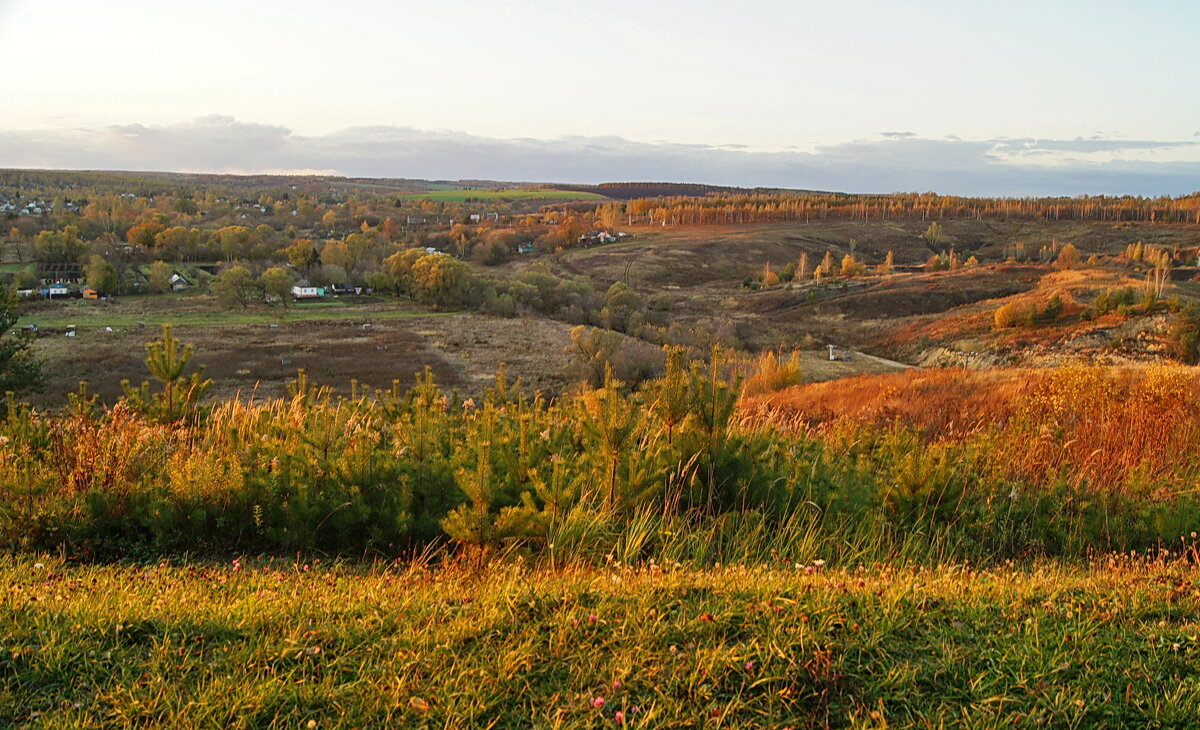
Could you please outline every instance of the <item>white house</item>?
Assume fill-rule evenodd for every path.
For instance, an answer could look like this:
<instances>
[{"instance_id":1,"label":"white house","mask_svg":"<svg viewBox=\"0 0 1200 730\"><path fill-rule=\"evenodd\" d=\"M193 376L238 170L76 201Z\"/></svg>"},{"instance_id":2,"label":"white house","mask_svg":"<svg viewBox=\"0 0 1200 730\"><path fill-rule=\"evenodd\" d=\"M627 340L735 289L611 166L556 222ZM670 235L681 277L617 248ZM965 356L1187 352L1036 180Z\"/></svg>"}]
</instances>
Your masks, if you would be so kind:
<instances>
[{"instance_id":1,"label":"white house","mask_svg":"<svg viewBox=\"0 0 1200 730\"><path fill-rule=\"evenodd\" d=\"M326 292L325 287L312 286L307 281L301 281L292 287L292 295L295 300L312 300L324 298Z\"/></svg>"}]
</instances>

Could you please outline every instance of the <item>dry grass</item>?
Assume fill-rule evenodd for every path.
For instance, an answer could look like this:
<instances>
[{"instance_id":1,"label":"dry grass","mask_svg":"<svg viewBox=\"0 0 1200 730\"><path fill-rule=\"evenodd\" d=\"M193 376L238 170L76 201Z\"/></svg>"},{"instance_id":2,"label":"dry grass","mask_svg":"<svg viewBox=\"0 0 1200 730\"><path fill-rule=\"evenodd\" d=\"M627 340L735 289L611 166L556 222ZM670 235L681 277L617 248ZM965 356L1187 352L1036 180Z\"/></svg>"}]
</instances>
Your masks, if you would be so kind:
<instances>
[{"instance_id":1,"label":"dry grass","mask_svg":"<svg viewBox=\"0 0 1200 730\"><path fill-rule=\"evenodd\" d=\"M1007 477L1042 482L1067 481L1077 486L1122 487L1128 490L1194 489L1187 482L1196 467L1195 445L1200 439L1200 377L1192 367L1156 366L1144 368L1066 368L1054 370L1002 369L979 371L956 369L916 370L793 387L780 392L743 399L742 408L748 415L803 429L868 431L898 426L917 430L929 442L975 443L986 451L989 459Z\"/></svg>"},{"instance_id":2,"label":"dry grass","mask_svg":"<svg viewBox=\"0 0 1200 730\"><path fill-rule=\"evenodd\" d=\"M1013 415L1017 403L1050 377L1049 371L1022 369L967 370L962 369L916 369L880 375L868 375L795 387L776 393L744 399L743 406L748 411L764 410L780 413L812 426L846 422L886 427L896 422L916 428L935 438L975 431L983 425L1005 421Z\"/></svg>"}]
</instances>

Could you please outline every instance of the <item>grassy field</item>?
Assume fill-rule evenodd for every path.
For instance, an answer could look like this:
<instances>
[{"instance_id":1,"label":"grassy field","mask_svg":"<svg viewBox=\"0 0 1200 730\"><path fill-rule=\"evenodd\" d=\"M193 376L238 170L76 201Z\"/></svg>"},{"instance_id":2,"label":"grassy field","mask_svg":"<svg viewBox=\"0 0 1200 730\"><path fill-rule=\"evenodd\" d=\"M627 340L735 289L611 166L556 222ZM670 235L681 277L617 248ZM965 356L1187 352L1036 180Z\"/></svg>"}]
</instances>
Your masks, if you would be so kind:
<instances>
[{"instance_id":1,"label":"grassy field","mask_svg":"<svg viewBox=\"0 0 1200 730\"><path fill-rule=\"evenodd\" d=\"M446 202L464 202L470 200L500 201L505 200L606 200L604 196L594 193L552 189L456 189L408 193L397 196L403 198L425 199Z\"/></svg>"},{"instance_id":2,"label":"grassy field","mask_svg":"<svg viewBox=\"0 0 1200 730\"><path fill-rule=\"evenodd\" d=\"M79 567L27 556L0 562L5 591L0 616L0 725L43 728L136 726L284 728L487 727L592 728L615 727L795 728L806 727L1193 727L1200 703L1197 570L1189 564L1122 559L1091 565L1049 564L978 571L964 567L827 570L813 565L695 569L675 565L556 570L494 565L482 570L381 565L362 567L272 561Z\"/></svg>"},{"instance_id":3,"label":"grassy field","mask_svg":"<svg viewBox=\"0 0 1200 730\"><path fill-rule=\"evenodd\" d=\"M50 312L33 314L20 320L22 324L35 324L40 327L131 327L143 323L149 326L170 323L181 326L208 326L351 320L372 321L450 315L454 312L432 312L405 308L387 307L368 307L327 302L295 305L290 308L271 308L259 307L243 310L215 311L172 311L168 310L136 312L114 310L86 303L74 308L65 308Z\"/></svg>"}]
</instances>

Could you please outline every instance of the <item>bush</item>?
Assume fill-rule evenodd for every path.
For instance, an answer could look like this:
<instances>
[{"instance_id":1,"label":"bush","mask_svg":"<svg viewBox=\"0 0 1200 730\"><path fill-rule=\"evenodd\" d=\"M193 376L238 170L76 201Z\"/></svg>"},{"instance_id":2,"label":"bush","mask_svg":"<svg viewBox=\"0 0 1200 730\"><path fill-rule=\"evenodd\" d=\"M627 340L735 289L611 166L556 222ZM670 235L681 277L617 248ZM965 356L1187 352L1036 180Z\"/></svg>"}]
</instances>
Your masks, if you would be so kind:
<instances>
[{"instance_id":1,"label":"bush","mask_svg":"<svg viewBox=\"0 0 1200 730\"><path fill-rule=\"evenodd\" d=\"M742 392L744 396L750 396L777 391L804 383L799 352L793 352L786 362L781 362L775 352L767 351L758 356L749 375L744 381Z\"/></svg>"}]
</instances>

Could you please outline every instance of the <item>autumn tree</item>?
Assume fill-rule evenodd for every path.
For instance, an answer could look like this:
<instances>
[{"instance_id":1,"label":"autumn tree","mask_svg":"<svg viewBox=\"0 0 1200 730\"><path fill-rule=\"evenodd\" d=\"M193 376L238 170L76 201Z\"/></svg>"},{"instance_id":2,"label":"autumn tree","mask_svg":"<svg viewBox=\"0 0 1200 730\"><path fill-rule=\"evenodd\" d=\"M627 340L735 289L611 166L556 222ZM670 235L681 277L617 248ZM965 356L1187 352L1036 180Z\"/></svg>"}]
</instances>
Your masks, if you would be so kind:
<instances>
[{"instance_id":1,"label":"autumn tree","mask_svg":"<svg viewBox=\"0 0 1200 730\"><path fill-rule=\"evenodd\" d=\"M314 242L309 239L299 239L285 250L289 263L297 269L306 270L318 265L322 260Z\"/></svg>"},{"instance_id":2,"label":"autumn tree","mask_svg":"<svg viewBox=\"0 0 1200 730\"><path fill-rule=\"evenodd\" d=\"M764 287L772 287L780 284L780 278L771 268L769 261L764 267L762 274L762 282Z\"/></svg>"},{"instance_id":3,"label":"autumn tree","mask_svg":"<svg viewBox=\"0 0 1200 730\"><path fill-rule=\"evenodd\" d=\"M889 250L886 255L884 262L879 267L879 274L889 274L892 272L894 265L894 255L893 251Z\"/></svg>"},{"instance_id":4,"label":"autumn tree","mask_svg":"<svg viewBox=\"0 0 1200 730\"><path fill-rule=\"evenodd\" d=\"M635 323L634 316L642 307L642 298L631 288L623 282L614 282L605 293L603 307L600 314L601 320L610 329L621 331L629 331Z\"/></svg>"},{"instance_id":5,"label":"autumn tree","mask_svg":"<svg viewBox=\"0 0 1200 730\"><path fill-rule=\"evenodd\" d=\"M343 269L348 270L352 268L355 262L354 257L347 243L343 241L333 240L329 240L322 249L319 258L321 262L327 265L339 267Z\"/></svg>"},{"instance_id":6,"label":"autumn tree","mask_svg":"<svg viewBox=\"0 0 1200 730\"><path fill-rule=\"evenodd\" d=\"M88 248L87 243L80 238L78 226L68 225L60 231L44 230L38 233L34 242L34 254L37 261L45 263L65 263L76 262Z\"/></svg>"},{"instance_id":7,"label":"autumn tree","mask_svg":"<svg viewBox=\"0 0 1200 730\"><path fill-rule=\"evenodd\" d=\"M839 271L841 276L849 278L856 277L863 273L865 267L862 262L856 260L852 254L848 253L843 257Z\"/></svg>"},{"instance_id":8,"label":"autumn tree","mask_svg":"<svg viewBox=\"0 0 1200 730\"><path fill-rule=\"evenodd\" d=\"M424 250L416 248L410 248L398 252L384 259L382 263L382 270L390 277L397 294L403 292L410 295L414 295L413 280L413 267L418 260L427 255Z\"/></svg>"},{"instance_id":9,"label":"autumn tree","mask_svg":"<svg viewBox=\"0 0 1200 730\"><path fill-rule=\"evenodd\" d=\"M1070 269L1079 265L1081 259L1081 255L1078 249L1072 244L1068 243L1060 249L1054 265L1060 269Z\"/></svg>"},{"instance_id":10,"label":"autumn tree","mask_svg":"<svg viewBox=\"0 0 1200 730\"><path fill-rule=\"evenodd\" d=\"M1153 266L1149 276L1154 297L1161 299L1166 285L1170 278L1170 273L1172 266L1171 255L1166 251L1153 250L1147 258Z\"/></svg>"},{"instance_id":11,"label":"autumn tree","mask_svg":"<svg viewBox=\"0 0 1200 730\"><path fill-rule=\"evenodd\" d=\"M469 286L469 267L446 253L424 255L413 263L411 271L411 280L414 293L418 299L440 306L460 303Z\"/></svg>"},{"instance_id":12,"label":"autumn tree","mask_svg":"<svg viewBox=\"0 0 1200 730\"><path fill-rule=\"evenodd\" d=\"M126 239L127 243L147 249L154 248L156 241L156 236L167 228L159 222L151 220L136 224L128 229L126 233Z\"/></svg>"},{"instance_id":13,"label":"autumn tree","mask_svg":"<svg viewBox=\"0 0 1200 730\"><path fill-rule=\"evenodd\" d=\"M624 213L624 207L621 203L613 202L598 207L596 211L596 218L600 225L611 230L621 224Z\"/></svg>"},{"instance_id":14,"label":"autumn tree","mask_svg":"<svg viewBox=\"0 0 1200 730\"><path fill-rule=\"evenodd\" d=\"M794 279L803 280L809 278L809 257L807 252L802 252L799 259Z\"/></svg>"},{"instance_id":15,"label":"autumn tree","mask_svg":"<svg viewBox=\"0 0 1200 730\"><path fill-rule=\"evenodd\" d=\"M592 388L603 386L606 372L611 368L614 359L622 344L623 337L618 333L598 328L581 325L571 328L570 335L571 343L565 351L572 355L576 372Z\"/></svg>"},{"instance_id":16,"label":"autumn tree","mask_svg":"<svg viewBox=\"0 0 1200 730\"><path fill-rule=\"evenodd\" d=\"M943 233L942 226L936 221L932 221L922 236L928 245L935 249L939 247L943 237Z\"/></svg>"},{"instance_id":17,"label":"autumn tree","mask_svg":"<svg viewBox=\"0 0 1200 730\"><path fill-rule=\"evenodd\" d=\"M87 284L101 294L113 294L117 293L119 282L117 271L114 265L100 255L91 255L84 267L84 273Z\"/></svg>"},{"instance_id":18,"label":"autumn tree","mask_svg":"<svg viewBox=\"0 0 1200 730\"><path fill-rule=\"evenodd\" d=\"M260 278L260 283L267 298L271 301L277 300L283 304L286 309L292 298L293 277L281 267L271 267L264 272Z\"/></svg>"},{"instance_id":19,"label":"autumn tree","mask_svg":"<svg viewBox=\"0 0 1200 730\"><path fill-rule=\"evenodd\" d=\"M400 236L400 226L393 217L387 217L380 226L380 233L387 241L394 241Z\"/></svg>"},{"instance_id":20,"label":"autumn tree","mask_svg":"<svg viewBox=\"0 0 1200 730\"><path fill-rule=\"evenodd\" d=\"M214 278L210 288L224 307L231 308L238 306L245 308L256 299L258 294L255 279L249 270L242 266L233 266L223 271Z\"/></svg>"},{"instance_id":21,"label":"autumn tree","mask_svg":"<svg viewBox=\"0 0 1200 730\"><path fill-rule=\"evenodd\" d=\"M322 226L330 231L334 230L341 221L341 217L339 214L337 209L331 208L321 217Z\"/></svg>"},{"instance_id":22,"label":"autumn tree","mask_svg":"<svg viewBox=\"0 0 1200 730\"><path fill-rule=\"evenodd\" d=\"M196 228L190 229L181 226L175 226L161 231L155 235L153 247L158 255L174 260L189 260L195 258L197 247L205 234Z\"/></svg>"},{"instance_id":23,"label":"autumn tree","mask_svg":"<svg viewBox=\"0 0 1200 730\"><path fill-rule=\"evenodd\" d=\"M257 238L251 229L244 226L227 226L218 230L214 235L222 255L228 260L249 255L249 249L253 242L252 237Z\"/></svg>"},{"instance_id":24,"label":"autumn tree","mask_svg":"<svg viewBox=\"0 0 1200 730\"><path fill-rule=\"evenodd\" d=\"M149 292L155 294L159 294L167 291L170 287L171 279L174 275L174 270L172 266L160 260L155 262L150 266L149 281Z\"/></svg>"}]
</instances>

